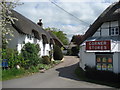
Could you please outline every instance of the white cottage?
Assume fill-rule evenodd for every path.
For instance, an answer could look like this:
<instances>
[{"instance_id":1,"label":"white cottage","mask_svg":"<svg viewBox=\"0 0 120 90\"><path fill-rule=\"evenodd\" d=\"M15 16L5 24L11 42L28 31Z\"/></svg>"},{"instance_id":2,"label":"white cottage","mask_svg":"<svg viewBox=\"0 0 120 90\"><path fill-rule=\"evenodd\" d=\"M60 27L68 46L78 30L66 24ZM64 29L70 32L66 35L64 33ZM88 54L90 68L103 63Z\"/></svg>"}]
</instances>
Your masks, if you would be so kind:
<instances>
[{"instance_id":1,"label":"white cottage","mask_svg":"<svg viewBox=\"0 0 120 90\"><path fill-rule=\"evenodd\" d=\"M42 27L42 24L40 19L38 23L39 24L36 24L19 13L13 10L12 11L12 16L18 19L17 21L16 19L14 24L11 25L13 26L9 26L11 30L12 28L14 35L14 37L9 37L7 38L12 38L11 42L10 40L8 46L9 48L18 49L16 50L20 53L22 48L24 45L24 44L29 42L32 43L37 44L39 45L41 50L40 55L42 56L49 55L49 52L53 49L53 45L57 43L55 42L59 42L59 44L57 45L63 46L62 41L61 43L57 37L53 37L54 35L51 36L50 33L45 31Z\"/></svg>"},{"instance_id":2,"label":"white cottage","mask_svg":"<svg viewBox=\"0 0 120 90\"><path fill-rule=\"evenodd\" d=\"M84 41L80 46L81 47L80 50L79 54L80 58L80 64L79 62L80 67L85 68L85 65L87 65L91 67L96 67L97 70L101 70L112 71L115 73L120 73L120 1L115 3L114 3L107 8L96 20L90 27L85 34L83 38L83 42Z\"/></svg>"}]
</instances>

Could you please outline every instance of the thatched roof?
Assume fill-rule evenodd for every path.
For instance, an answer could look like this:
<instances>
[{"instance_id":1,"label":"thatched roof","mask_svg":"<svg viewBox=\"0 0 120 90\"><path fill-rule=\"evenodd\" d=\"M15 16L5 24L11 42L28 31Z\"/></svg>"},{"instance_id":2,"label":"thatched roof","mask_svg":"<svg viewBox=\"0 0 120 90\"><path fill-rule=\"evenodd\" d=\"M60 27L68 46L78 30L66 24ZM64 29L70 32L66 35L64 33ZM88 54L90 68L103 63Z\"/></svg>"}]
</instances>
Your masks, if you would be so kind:
<instances>
[{"instance_id":1,"label":"thatched roof","mask_svg":"<svg viewBox=\"0 0 120 90\"><path fill-rule=\"evenodd\" d=\"M14 22L13 26L19 33L30 34L31 35L33 31L35 33L35 37L39 39L42 37L44 39L43 42L46 43L56 44L60 46L64 46L62 42L54 35L50 32L45 31L42 27L28 19L19 13L14 10L12 10L12 16L18 19L19 20L15 20L15 24Z\"/></svg>"},{"instance_id":2,"label":"thatched roof","mask_svg":"<svg viewBox=\"0 0 120 90\"><path fill-rule=\"evenodd\" d=\"M50 31L47 32L49 33L51 37L54 41L53 43L61 47L63 46L64 47L63 43Z\"/></svg>"},{"instance_id":3,"label":"thatched roof","mask_svg":"<svg viewBox=\"0 0 120 90\"><path fill-rule=\"evenodd\" d=\"M19 20L15 20L15 24L12 25L19 31L17 32L20 32L26 34L30 34L31 35L33 31L35 31L39 33L39 36L35 36L39 39L40 39L40 35L45 34L44 30L38 25L33 22L25 17L19 13L13 10L12 11L12 16L18 19Z\"/></svg>"},{"instance_id":4,"label":"thatched roof","mask_svg":"<svg viewBox=\"0 0 120 90\"><path fill-rule=\"evenodd\" d=\"M107 8L95 21L90 27L87 31L83 37L83 39L81 43L83 42L88 38L94 35L94 34L98 29L104 22L113 21L120 20L120 1L115 3L114 3Z\"/></svg>"}]
</instances>

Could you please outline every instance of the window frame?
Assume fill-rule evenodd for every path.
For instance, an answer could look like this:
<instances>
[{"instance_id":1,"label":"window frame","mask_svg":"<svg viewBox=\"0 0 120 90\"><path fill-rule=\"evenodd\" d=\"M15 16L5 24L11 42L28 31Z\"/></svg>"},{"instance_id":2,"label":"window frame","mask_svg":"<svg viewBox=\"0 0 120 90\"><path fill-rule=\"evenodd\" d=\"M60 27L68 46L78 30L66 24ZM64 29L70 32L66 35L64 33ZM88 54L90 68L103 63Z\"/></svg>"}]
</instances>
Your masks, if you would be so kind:
<instances>
[{"instance_id":1,"label":"window frame","mask_svg":"<svg viewBox=\"0 0 120 90\"><path fill-rule=\"evenodd\" d=\"M114 27L110 27L109 34L111 36L116 36L120 35L120 31L118 26Z\"/></svg>"}]
</instances>

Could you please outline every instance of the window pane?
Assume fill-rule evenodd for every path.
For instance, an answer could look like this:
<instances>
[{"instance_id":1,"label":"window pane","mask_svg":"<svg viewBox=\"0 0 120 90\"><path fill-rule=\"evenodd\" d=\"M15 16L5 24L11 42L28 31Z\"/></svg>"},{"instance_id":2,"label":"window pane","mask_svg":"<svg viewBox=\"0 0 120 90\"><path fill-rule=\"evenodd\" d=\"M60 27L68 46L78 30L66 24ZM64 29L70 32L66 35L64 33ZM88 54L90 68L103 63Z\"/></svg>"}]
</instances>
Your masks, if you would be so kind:
<instances>
[{"instance_id":1,"label":"window pane","mask_svg":"<svg viewBox=\"0 0 120 90\"><path fill-rule=\"evenodd\" d=\"M116 29L116 35L120 34L119 33L119 31L117 27Z\"/></svg>"},{"instance_id":2,"label":"window pane","mask_svg":"<svg viewBox=\"0 0 120 90\"><path fill-rule=\"evenodd\" d=\"M113 36L114 34L114 28L112 28L111 33Z\"/></svg>"},{"instance_id":3,"label":"window pane","mask_svg":"<svg viewBox=\"0 0 120 90\"><path fill-rule=\"evenodd\" d=\"M113 35L119 35L119 28L117 27L112 27L110 30L110 34Z\"/></svg>"}]
</instances>

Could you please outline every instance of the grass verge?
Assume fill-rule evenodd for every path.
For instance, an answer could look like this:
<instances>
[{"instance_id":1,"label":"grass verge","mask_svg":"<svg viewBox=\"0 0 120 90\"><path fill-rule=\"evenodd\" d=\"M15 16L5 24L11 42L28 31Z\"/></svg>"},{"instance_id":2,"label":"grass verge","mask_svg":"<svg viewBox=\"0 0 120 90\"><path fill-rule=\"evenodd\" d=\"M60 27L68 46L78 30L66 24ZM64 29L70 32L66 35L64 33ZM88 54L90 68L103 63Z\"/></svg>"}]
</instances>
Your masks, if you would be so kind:
<instances>
[{"instance_id":1,"label":"grass verge","mask_svg":"<svg viewBox=\"0 0 120 90\"><path fill-rule=\"evenodd\" d=\"M43 69L47 70L51 68L60 63L62 62L59 60L55 61L52 62L52 63L48 65L44 64L39 64L39 65L35 67L36 66L31 66L31 68L27 70L26 70L22 68L18 69L14 68L6 70L2 70L2 76L1 74L2 78L2 81L7 80L18 78L20 78L26 76L33 75L35 73L39 72L40 68L45 68Z\"/></svg>"},{"instance_id":2,"label":"grass verge","mask_svg":"<svg viewBox=\"0 0 120 90\"><path fill-rule=\"evenodd\" d=\"M116 82L118 83L114 82L110 81L112 82L108 81L110 82L103 80L97 80L86 77L85 72L82 68L78 67L77 67L75 71L75 73L81 81L84 81L97 84L105 85L116 88L120 88L120 82Z\"/></svg>"}]
</instances>

